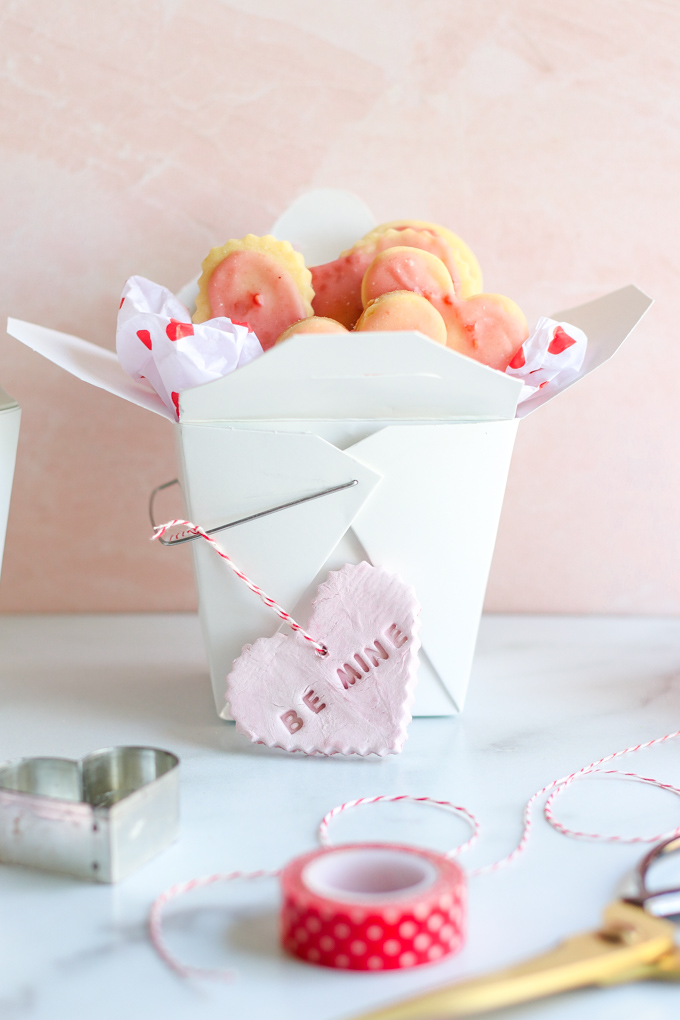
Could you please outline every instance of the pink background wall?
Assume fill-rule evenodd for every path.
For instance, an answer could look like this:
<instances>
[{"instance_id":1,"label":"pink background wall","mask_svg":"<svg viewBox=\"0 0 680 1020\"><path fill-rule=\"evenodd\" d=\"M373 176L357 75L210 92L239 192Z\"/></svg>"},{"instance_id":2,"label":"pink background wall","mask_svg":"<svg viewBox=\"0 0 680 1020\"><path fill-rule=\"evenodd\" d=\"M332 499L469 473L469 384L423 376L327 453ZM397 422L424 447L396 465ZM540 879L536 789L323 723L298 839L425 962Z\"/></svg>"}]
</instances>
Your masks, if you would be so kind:
<instances>
[{"instance_id":1,"label":"pink background wall","mask_svg":"<svg viewBox=\"0 0 680 1020\"><path fill-rule=\"evenodd\" d=\"M127 276L138 272L175 289L195 274L210 245L267 228L295 196L315 185L350 188L362 196L380 219L423 217L448 224L468 241L482 262L487 289L507 293L534 319L633 282L657 299L646 320L615 360L524 423L520 430L488 593L490 610L680 613L680 428L680 343L677 308L680 261L680 7L675 0L503 0L115 0L4 0L0 7L0 251L3 279L0 312L66 330L112 348L120 289ZM152 486L175 476L171 425L76 381L4 336L0 337L0 381L25 409L0 596L3 611L189 610L196 604L188 552L150 546L145 502Z\"/></svg>"}]
</instances>

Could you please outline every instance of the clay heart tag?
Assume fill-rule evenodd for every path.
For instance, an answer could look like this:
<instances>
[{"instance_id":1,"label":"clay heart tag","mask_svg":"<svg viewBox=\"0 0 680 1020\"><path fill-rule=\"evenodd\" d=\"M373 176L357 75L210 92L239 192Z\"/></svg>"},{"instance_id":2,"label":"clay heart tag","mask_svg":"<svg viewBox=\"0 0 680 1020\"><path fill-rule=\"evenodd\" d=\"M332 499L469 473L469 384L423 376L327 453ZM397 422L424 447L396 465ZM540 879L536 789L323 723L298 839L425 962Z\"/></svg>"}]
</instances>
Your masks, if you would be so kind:
<instances>
[{"instance_id":1,"label":"clay heart tag","mask_svg":"<svg viewBox=\"0 0 680 1020\"><path fill-rule=\"evenodd\" d=\"M278 633L245 646L227 678L227 697L238 730L257 743L310 754L355 754L359 755L399 753L406 738L417 677L420 623L419 606L413 588L381 568L363 562L332 572L317 590L306 629L326 645L327 655L320 655L298 634Z\"/></svg>"}]
</instances>

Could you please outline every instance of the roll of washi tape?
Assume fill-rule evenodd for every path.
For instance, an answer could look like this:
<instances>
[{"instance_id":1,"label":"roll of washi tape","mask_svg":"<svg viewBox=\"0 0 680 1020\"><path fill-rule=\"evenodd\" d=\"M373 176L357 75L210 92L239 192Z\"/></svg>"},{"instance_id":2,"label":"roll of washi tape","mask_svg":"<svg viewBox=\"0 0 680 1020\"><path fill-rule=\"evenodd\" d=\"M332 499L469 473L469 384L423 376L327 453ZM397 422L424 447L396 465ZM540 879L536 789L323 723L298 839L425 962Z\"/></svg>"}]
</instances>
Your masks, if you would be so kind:
<instances>
[{"instance_id":1,"label":"roll of washi tape","mask_svg":"<svg viewBox=\"0 0 680 1020\"><path fill-rule=\"evenodd\" d=\"M441 854L423 849L392 844L354 844L314 851L295 859L285 867L281 875L283 898L281 925L282 944L287 951L307 962L334 968L370 971L404 969L438 961L462 948L465 933L466 889L464 874L453 861Z\"/></svg>"}]
</instances>

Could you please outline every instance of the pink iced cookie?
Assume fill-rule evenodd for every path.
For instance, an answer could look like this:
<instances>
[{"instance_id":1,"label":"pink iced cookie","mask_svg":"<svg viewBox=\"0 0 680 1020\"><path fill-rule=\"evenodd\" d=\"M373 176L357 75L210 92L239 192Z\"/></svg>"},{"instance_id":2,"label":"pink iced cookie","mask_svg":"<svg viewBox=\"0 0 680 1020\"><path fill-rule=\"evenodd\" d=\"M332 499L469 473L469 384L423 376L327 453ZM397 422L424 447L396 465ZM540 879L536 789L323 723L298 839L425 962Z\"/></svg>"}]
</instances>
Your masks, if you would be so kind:
<instances>
[{"instance_id":1,"label":"pink iced cookie","mask_svg":"<svg viewBox=\"0 0 680 1020\"><path fill-rule=\"evenodd\" d=\"M231 240L221 247L213 248L204 261L193 321L197 323L216 317L225 316L236 322L245 323L257 336L264 350L272 346L283 331L294 322L312 315L312 299L311 276L301 255L295 251L290 244L268 235L263 237L248 235L240 240Z\"/></svg>"},{"instance_id":2,"label":"pink iced cookie","mask_svg":"<svg viewBox=\"0 0 680 1020\"><path fill-rule=\"evenodd\" d=\"M416 230L406 226L402 229L377 229L332 262L311 268L312 277L315 294L313 304L315 315L331 317L351 329L362 313L361 287L364 274L376 256L389 248L405 246L424 250L441 259L449 270L455 287L459 275L447 241L440 235L427 230Z\"/></svg>"},{"instance_id":3,"label":"pink iced cookie","mask_svg":"<svg viewBox=\"0 0 680 1020\"><path fill-rule=\"evenodd\" d=\"M292 324L276 339L277 344L296 334L328 334L345 333L349 331L335 320L318 316L310 316Z\"/></svg>"},{"instance_id":4,"label":"pink iced cookie","mask_svg":"<svg viewBox=\"0 0 680 1020\"><path fill-rule=\"evenodd\" d=\"M403 246L399 246L387 250L378 255L369 266L362 281L361 295L364 308L372 301L384 294L396 291L409 291L422 296L428 300L445 320L448 312L456 300L454 285L449 272L441 259L424 250Z\"/></svg>"},{"instance_id":5,"label":"pink iced cookie","mask_svg":"<svg viewBox=\"0 0 680 1020\"><path fill-rule=\"evenodd\" d=\"M529 335L527 320L519 307L509 298L496 294L481 294L462 302L455 302L446 318L448 338L447 346L500 371L504 371Z\"/></svg>"},{"instance_id":6,"label":"pink iced cookie","mask_svg":"<svg viewBox=\"0 0 680 1020\"><path fill-rule=\"evenodd\" d=\"M317 591L306 630L328 647L327 655L321 656L301 635L280 632L245 646L227 678L227 698L238 730L255 742L304 753L378 755L400 752L406 738L417 675L420 625L419 608L413 589L396 576L365 562L332 572Z\"/></svg>"},{"instance_id":7,"label":"pink iced cookie","mask_svg":"<svg viewBox=\"0 0 680 1020\"><path fill-rule=\"evenodd\" d=\"M407 290L384 293L368 304L355 326L355 331L419 331L444 346L447 342L447 331L445 322L440 313L425 297Z\"/></svg>"},{"instance_id":8,"label":"pink iced cookie","mask_svg":"<svg viewBox=\"0 0 680 1020\"><path fill-rule=\"evenodd\" d=\"M398 220L382 224L365 236L364 240L368 240L378 234L383 234L391 230L402 231L412 230L436 235L446 242L445 256L435 252L444 262L452 278L458 298L463 300L483 291L483 283L481 270L475 255L464 241L450 229L432 222L417 220ZM403 244L410 244L406 239Z\"/></svg>"}]
</instances>

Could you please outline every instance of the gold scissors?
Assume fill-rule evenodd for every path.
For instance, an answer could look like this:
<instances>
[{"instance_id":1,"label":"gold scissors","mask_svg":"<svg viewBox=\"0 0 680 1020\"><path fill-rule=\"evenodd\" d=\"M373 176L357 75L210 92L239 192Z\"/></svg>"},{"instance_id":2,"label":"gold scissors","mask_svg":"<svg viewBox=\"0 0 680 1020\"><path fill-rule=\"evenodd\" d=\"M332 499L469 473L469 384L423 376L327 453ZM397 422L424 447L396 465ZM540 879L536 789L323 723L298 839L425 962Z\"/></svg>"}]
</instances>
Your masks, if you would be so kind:
<instances>
[{"instance_id":1,"label":"gold scissors","mask_svg":"<svg viewBox=\"0 0 680 1020\"><path fill-rule=\"evenodd\" d=\"M643 980L680 981L680 949L675 942L675 925L664 917L680 915L680 888L649 891L647 881L648 870L660 858L680 850L680 835L653 847L637 867L638 896L617 900L604 911L604 924L598 931L585 933L569 938L553 950L522 963L481 977L441 988L400 1003L363 1015L354 1020L453 1020L587 986L604 986Z\"/></svg>"}]
</instances>

